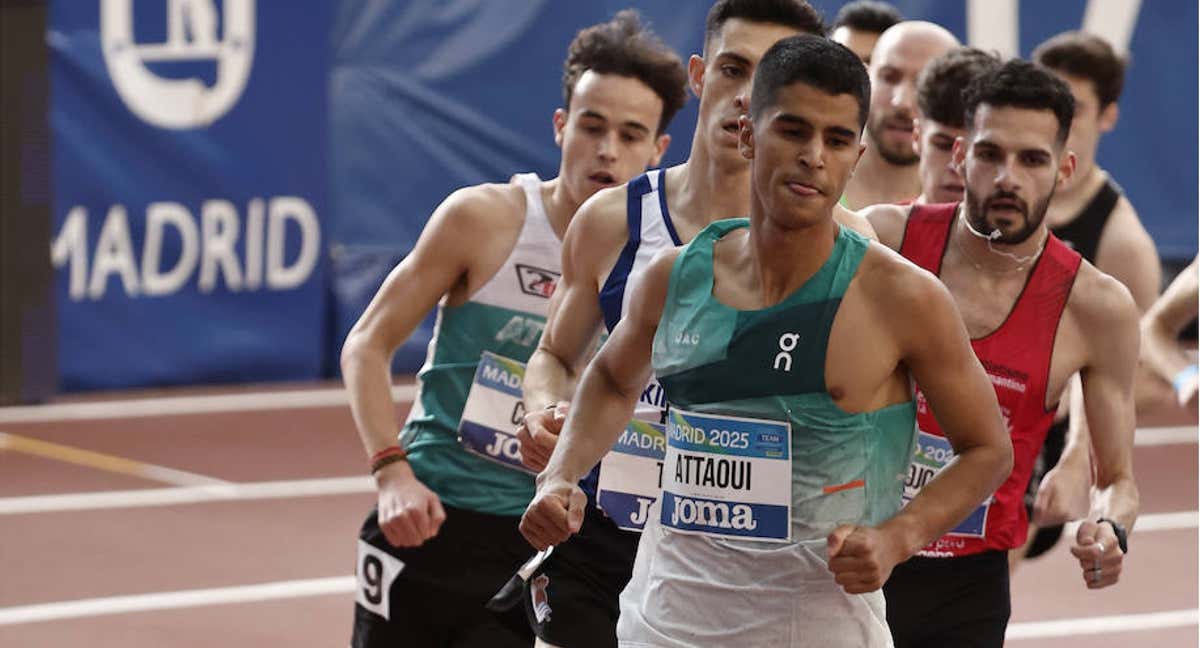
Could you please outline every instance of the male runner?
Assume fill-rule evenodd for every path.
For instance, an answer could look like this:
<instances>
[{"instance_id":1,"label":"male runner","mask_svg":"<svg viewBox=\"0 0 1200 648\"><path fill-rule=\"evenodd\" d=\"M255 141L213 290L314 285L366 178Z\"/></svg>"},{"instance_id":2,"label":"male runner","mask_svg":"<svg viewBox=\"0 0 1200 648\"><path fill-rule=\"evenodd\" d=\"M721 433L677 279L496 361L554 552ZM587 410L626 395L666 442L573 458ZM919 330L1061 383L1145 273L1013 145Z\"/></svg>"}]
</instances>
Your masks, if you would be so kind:
<instances>
[{"instance_id":1,"label":"male runner","mask_svg":"<svg viewBox=\"0 0 1200 648\"><path fill-rule=\"evenodd\" d=\"M511 419L519 417L519 367L536 345L555 280L560 274L560 240L578 206L597 190L622 183L660 160L669 141L663 130L686 99L683 63L629 11L580 32L570 45L563 69L564 107L554 112L555 141L563 151L558 177L545 182L530 174L516 175L509 184L484 184L455 191L433 214L414 250L393 270L346 340L341 361L354 416L378 489L378 508L367 517L360 535L353 646L529 646L533 640L522 615L503 621L483 609L484 603L532 551L516 530L519 516L533 493L533 477L521 469L510 446ZM390 357L436 303L439 317L428 360L419 375L419 391L397 446L394 406L390 398Z\"/></svg>"},{"instance_id":2,"label":"male runner","mask_svg":"<svg viewBox=\"0 0 1200 648\"><path fill-rule=\"evenodd\" d=\"M894 203L911 200L922 192L917 166L918 158L913 149L913 131L916 112L916 85L918 76L929 61L960 44L952 33L935 24L921 21L906 21L889 28L880 38L875 48L870 68L872 89L870 118L866 130L866 151L858 165L844 195L843 205L854 210L881 203Z\"/></svg>"},{"instance_id":3,"label":"male runner","mask_svg":"<svg viewBox=\"0 0 1200 648\"><path fill-rule=\"evenodd\" d=\"M629 585L620 597L619 641L625 646L881 646L889 643L880 588L892 567L961 519L1007 475L1011 453L986 376L970 352L965 332L945 289L926 273L833 220L832 212L862 148L858 141L867 116L870 90L866 70L850 50L819 36L803 35L779 41L763 57L754 78L750 115L740 118L740 150L751 162L750 218L711 223L685 248L660 252L636 283L624 318L585 373L561 436L522 523L522 531L536 547L559 543L581 528L588 503L576 483L616 440L653 368L671 404L661 498L651 509ZM909 373L931 386L938 415L952 431L959 458L906 512L897 513L905 465L912 453L914 407L909 386Z\"/></svg>"},{"instance_id":4,"label":"male runner","mask_svg":"<svg viewBox=\"0 0 1200 648\"><path fill-rule=\"evenodd\" d=\"M1074 105L1069 87L1047 70L1026 61L1014 60L972 81L965 91L967 134L955 144L955 159L966 181L966 201L960 204L922 205L910 209L881 204L868 213L883 242L941 279L953 296L998 397L1014 447L1014 469L1002 486L966 521L894 570L885 588L888 618L898 646L1002 646L1010 610L1008 552L1024 542L1028 524L1022 498L1032 467L1069 378L1080 372L1085 409L1092 423L1097 483L1090 519L1081 524L1071 551L1079 560L1086 587L1096 589L1116 583L1122 567L1127 532L1136 518L1138 498L1131 467L1134 420L1132 383L1138 354L1138 311L1128 292L1119 282L1094 268L1049 232L1043 219L1056 188L1069 181L1076 162L1066 146ZM907 498L926 490L922 483L953 458L942 435L944 427L924 406L925 387L918 377L918 447L905 488Z\"/></svg>"},{"instance_id":5,"label":"male runner","mask_svg":"<svg viewBox=\"0 0 1200 648\"><path fill-rule=\"evenodd\" d=\"M580 209L564 241L564 273L552 301L544 335L526 370L523 395L530 412L518 433L525 464L538 471L545 466L562 423L562 407L556 413L545 409L570 399L599 327L613 328L624 314L630 287L657 251L691 241L699 230L716 219L743 215L749 212L749 163L737 150L736 121L746 110L752 75L761 55L779 39L799 33L821 34L821 18L808 3L797 0L722 0L714 4L707 17L704 57L692 56L689 62L689 80L701 104L688 162L663 171L651 171L624 186L600 192ZM657 498L658 482L652 456L650 480L622 484L609 478L626 473L617 462L629 457L617 456L592 471L582 485L590 503L582 533L560 546L528 584L525 600L530 620L542 644L582 648L615 645L619 594L628 582L647 506ZM637 417L661 424L666 408L661 386L652 381L643 391ZM842 222L869 232L863 219L839 207ZM603 485L607 491L598 499L597 488Z\"/></svg>"},{"instance_id":6,"label":"male runner","mask_svg":"<svg viewBox=\"0 0 1200 648\"><path fill-rule=\"evenodd\" d=\"M881 34L889 28L903 20L903 16L891 4L874 0L856 0L843 5L838 12L829 34L830 38L852 50L866 65L870 65L872 52Z\"/></svg>"},{"instance_id":7,"label":"male runner","mask_svg":"<svg viewBox=\"0 0 1200 648\"><path fill-rule=\"evenodd\" d=\"M917 90L917 116L914 134L914 152L919 157L918 168L922 192L913 202L917 204L956 202L962 200L964 188L962 179L952 161L952 151L955 140L965 134L964 113L962 90L973 78L996 68L1001 62L998 57L975 48L964 47L951 50L928 63L918 77Z\"/></svg>"},{"instance_id":8,"label":"male runner","mask_svg":"<svg viewBox=\"0 0 1200 648\"><path fill-rule=\"evenodd\" d=\"M1067 145L1078 158L1076 174L1055 196L1045 218L1052 232L1099 270L1121 281L1129 290L1143 313L1156 299L1161 283L1161 265L1154 243L1140 221L1137 212L1113 179L1097 164L1096 157L1100 137L1114 128L1118 118L1118 101L1123 87L1125 63L1103 38L1082 32L1065 32L1036 47L1032 58L1051 69L1070 86L1077 106ZM1037 512L1043 526L1031 525L1030 539L1021 554L1029 559L1045 553L1056 544L1062 532L1062 521L1087 513L1076 509L1086 500L1091 474L1087 421L1080 415L1068 418L1066 410L1051 428L1036 464L1026 495L1027 509ZM1146 397L1153 401L1155 380L1146 375L1135 380L1139 412Z\"/></svg>"}]
</instances>

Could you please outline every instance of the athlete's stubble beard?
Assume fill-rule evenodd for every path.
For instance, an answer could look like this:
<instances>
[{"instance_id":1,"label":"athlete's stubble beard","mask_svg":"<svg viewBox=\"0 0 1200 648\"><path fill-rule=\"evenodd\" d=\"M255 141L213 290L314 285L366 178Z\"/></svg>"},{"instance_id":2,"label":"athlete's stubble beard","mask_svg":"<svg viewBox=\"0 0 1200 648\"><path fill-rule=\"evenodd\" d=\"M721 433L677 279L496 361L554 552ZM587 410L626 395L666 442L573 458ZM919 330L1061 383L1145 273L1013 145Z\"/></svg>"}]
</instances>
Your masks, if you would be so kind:
<instances>
[{"instance_id":1,"label":"athlete's stubble beard","mask_svg":"<svg viewBox=\"0 0 1200 648\"><path fill-rule=\"evenodd\" d=\"M877 133L886 130L888 122L912 124L912 116L905 112L898 117L884 115L870 121L866 130L873 147L886 162L894 166L908 167L917 164L920 158L916 154L910 143L897 150L892 150L887 147Z\"/></svg>"},{"instance_id":2,"label":"athlete's stubble beard","mask_svg":"<svg viewBox=\"0 0 1200 648\"><path fill-rule=\"evenodd\" d=\"M986 200L981 201L967 183L965 196L967 221L978 232L987 235L997 229L986 221L987 210L992 202L998 199L1008 199L1018 203L1025 226L1010 234L1003 234L991 241L1007 245L1017 245L1027 240L1037 231L1044 220L1048 205L1054 194L1057 187L1053 185L1047 197L1037 203L1031 212L1027 204L1014 193L999 190L988 196Z\"/></svg>"}]
</instances>

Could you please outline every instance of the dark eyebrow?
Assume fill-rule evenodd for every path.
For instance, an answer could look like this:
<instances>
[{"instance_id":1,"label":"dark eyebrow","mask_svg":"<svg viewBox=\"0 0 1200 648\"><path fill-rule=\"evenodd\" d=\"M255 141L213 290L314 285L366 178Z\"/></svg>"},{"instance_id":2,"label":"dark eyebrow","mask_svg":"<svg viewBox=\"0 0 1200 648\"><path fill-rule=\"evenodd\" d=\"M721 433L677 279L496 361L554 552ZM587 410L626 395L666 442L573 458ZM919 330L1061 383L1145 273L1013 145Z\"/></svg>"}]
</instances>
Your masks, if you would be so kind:
<instances>
[{"instance_id":1,"label":"dark eyebrow","mask_svg":"<svg viewBox=\"0 0 1200 648\"><path fill-rule=\"evenodd\" d=\"M723 51L716 56L719 63L723 59L729 59L725 62L731 62L740 64L747 67L752 66L752 62L744 56L733 52Z\"/></svg>"},{"instance_id":2,"label":"dark eyebrow","mask_svg":"<svg viewBox=\"0 0 1200 648\"><path fill-rule=\"evenodd\" d=\"M826 130L835 135L845 137L853 140L859 136L855 131L838 126L831 126Z\"/></svg>"},{"instance_id":3,"label":"dark eyebrow","mask_svg":"<svg viewBox=\"0 0 1200 648\"><path fill-rule=\"evenodd\" d=\"M650 128L638 121L628 120L620 124L621 127L632 129L645 133L650 133ZM580 114L580 118L592 118L607 122L609 121L606 116L595 111L584 109Z\"/></svg>"},{"instance_id":4,"label":"dark eyebrow","mask_svg":"<svg viewBox=\"0 0 1200 648\"><path fill-rule=\"evenodd\" d=\"M782 122L786 125L803 126L807 126L812 127L812 124L807 120L799 116L787 113L781 113L774 119L778 122ZM854 139L859 136L855 131L839 126L834 125L826 127L825 131L834 135Z\"/></svg>"}]
</instances>

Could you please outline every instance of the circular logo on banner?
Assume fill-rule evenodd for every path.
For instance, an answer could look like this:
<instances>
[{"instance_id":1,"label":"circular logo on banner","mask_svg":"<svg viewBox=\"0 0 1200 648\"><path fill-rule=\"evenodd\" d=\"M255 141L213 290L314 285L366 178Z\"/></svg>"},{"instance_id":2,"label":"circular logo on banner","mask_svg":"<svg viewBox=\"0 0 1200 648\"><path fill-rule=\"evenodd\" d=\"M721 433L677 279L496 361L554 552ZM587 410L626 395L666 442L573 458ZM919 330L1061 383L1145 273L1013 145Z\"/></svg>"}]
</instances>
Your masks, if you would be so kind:
<instances>
[{"instance_id":1,"label":"circular logo on banner","mask_svg":"<svg viewBox=\"0 0 1200 648\"><path fill-rule=\"evenodd\" d=\"M253 58L255 25L255 0L224 0L220 22L214 0L167 0L167 39L161 43L135 43L134 37L132 0L102 0L100 16L102 51L111 79L125 105L142 120L157 127L169 129L188 129L207 126L228 112L237 101L246 86ZM216 62L216 82L211 88L198 78L174 79L159 77L147 67L147 63L208 60ZM218 22L224 23L223 38L219 37Z\"/></svg>"}]
</instances>

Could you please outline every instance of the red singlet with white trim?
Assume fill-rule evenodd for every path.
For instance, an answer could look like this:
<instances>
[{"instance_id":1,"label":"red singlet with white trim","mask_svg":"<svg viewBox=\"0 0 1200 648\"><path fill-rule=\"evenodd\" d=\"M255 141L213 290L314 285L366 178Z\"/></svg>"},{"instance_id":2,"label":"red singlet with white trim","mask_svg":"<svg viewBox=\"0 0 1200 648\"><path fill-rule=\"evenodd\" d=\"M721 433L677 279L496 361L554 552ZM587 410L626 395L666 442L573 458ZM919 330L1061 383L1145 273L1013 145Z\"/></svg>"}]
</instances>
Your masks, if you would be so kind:
<instances>
[{"instance_id":1,"label":"red singlet with white trim","mask_svg":"<svg viewBox=\"0 0 1200 648\"><path fill-rule=\"evenodd\" d=\"M924 548L919 554L930 557L964 556L988 550L1008 550L1024 544L1029 526L1023 498L1036 459L1056 412L1045 407L1051 359L1059 323L1082 258L1051 233L1008 317L996 330L970 343L992 382L1013 444L1014 470L998 490L954 530ZM957 210L957 204L914 205L908 218L900 251L905 258L938 276ZM906 480L905 495L906 502L954 456L949 444L918 386L918 445Z\"/></svg>"}]
</instances>

